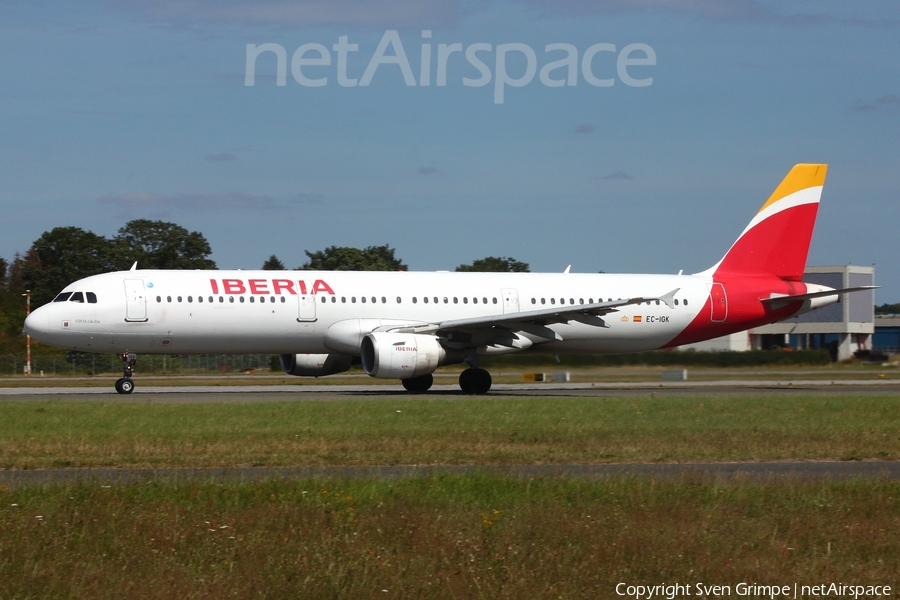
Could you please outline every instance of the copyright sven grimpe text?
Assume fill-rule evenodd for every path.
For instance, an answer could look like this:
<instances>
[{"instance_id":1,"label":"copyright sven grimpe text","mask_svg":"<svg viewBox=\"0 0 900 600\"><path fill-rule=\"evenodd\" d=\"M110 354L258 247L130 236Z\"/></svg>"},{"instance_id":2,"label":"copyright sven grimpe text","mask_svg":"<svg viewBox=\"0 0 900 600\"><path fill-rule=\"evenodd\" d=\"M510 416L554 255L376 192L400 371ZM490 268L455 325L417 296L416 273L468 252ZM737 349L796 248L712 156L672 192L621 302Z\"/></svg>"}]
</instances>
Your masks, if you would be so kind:
<instances>
[{"instance_id":1,"label":"copyright sven grimpe text","mask_svg":"<svg viewBox=\"0 0 900 600\"><path fill-rule=\"evenodd\" d=\"M647 585L621 582L615 586L615 591L618 596L633 598L637 600L673 600L680 597L712 598L731 597L768 598L772 600L779 598L790 598L794 599L807 598L876 598L892 596L892 587L887 585L865 585L840 583L799 584L771 585L743 582L732 585L708 584L703 582Z\"/></svg>"}]
</instances>

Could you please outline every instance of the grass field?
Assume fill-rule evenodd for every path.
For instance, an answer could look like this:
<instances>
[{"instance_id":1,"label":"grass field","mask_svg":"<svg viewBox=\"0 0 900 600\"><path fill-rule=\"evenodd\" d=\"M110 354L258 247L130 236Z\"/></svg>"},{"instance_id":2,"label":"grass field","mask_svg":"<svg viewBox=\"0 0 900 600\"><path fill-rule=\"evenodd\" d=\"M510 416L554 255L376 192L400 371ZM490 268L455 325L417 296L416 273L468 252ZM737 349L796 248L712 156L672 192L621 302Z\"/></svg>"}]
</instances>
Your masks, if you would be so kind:
<instances>
[{"instance_id":1,"label":"grass field","mask_svg":"<svg viewBox=\"0 0 900 600\"><path fill-rule=\"evenodd\" d=\"M615 584L704 583L734 586L741 582L813 585L831 582L897 586L900 566L900 484L876 481L840 483L814 481L720 482L686 478L676 481L629 478L587 481L546 478L531 480L470 475L383 481L298 481L227 485L55 486L0 491L0 598L335 598L615 598Z\"/></svg>"},{"instance_id":2,"label":"grass field","mask_svg":"<svg viewBox=\"0 0 900 600\"><path fill-rule=\"evenodd\" d=\"M615 598L615 584L703 583L735 586L741 582L779 585L841 583L900 586L900 483L881 480L727 479L693 475L665 479L631 476L590 479L550 477L522 478L477 472L390 480L297 480L223 484L158 482L109 486L93 483L0 487L0 599L41 598ZM4 468L442 464L516 464L900 458L900 397L870 393L818 394L580 398L408 397L245 404L171 404L48 402L0 402L0 466Z\"/></svg>"},{"instance_id":3,"label":"grass field","mask_svg":"<svg viewBox=\"0 0 900 600\"><path fill-rule=\"evenodd\" d=\"M826 395L753 395L604 398L389 397L373 399L234 404L163 404L48 402L0 403L0 468L239 466L453 464L489 465L562 463L900 459L900 399L893 395L835 393Z\"/></svg>"}]
</instances>

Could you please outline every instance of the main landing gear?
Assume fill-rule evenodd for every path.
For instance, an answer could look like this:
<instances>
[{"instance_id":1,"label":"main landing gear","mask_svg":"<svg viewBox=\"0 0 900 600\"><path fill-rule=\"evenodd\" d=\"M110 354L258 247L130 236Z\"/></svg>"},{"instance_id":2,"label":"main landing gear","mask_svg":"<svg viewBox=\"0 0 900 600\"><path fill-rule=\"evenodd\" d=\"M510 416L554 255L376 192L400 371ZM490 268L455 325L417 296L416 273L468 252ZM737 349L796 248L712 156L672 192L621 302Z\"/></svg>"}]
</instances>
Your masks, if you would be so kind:
<instances>
[{"instance_id":1,"label":"main landing gear","mask_svg":"<svg viewBox=\"0 0 900 600\"><path fill-rule=\"evenodd\" d=\"M126 351L119 356L123 363L123 377L118 379L115 384L116 391L120 394L129 394L133 392L135 385L131 378L133 374L135 364L137 360L137 354Z\"/></svg>"},{"instance_id":2,"label":"main landing gear","mask_svg":"<svg viewBox=\"0 0 900 600\"><path fill-rule=\"evenodd\" d=\"M479 395L487 393L490 389L492 384L492 379L490 373L484 369L476 368L468 368L460 374L459 383L461 389L463 393L468 394ZM430 374L420 376L401 380L403 387L408 391L414 393L421 393L425 392L431 388L433 383L433 376Z\"/></svg>"},{"instance_id":3,"label":"main landing gear","mask_svg":"<svg viewBox=\"0 0 900 600\"><path fill-rule=\"evenodd\" d=\"M461 373L459 379L459 385L464 394L474 394L478 395L487 393L490 389L492 384L492 379L490 373L484 369L476 368L469 368Z\"/></svg>"},{"instance_id":4,"label":"main landing gear","mask_svg":"<svg viewBox=\"0 0 900 600\"><path fill-rule=\"evenodd\" d=\"M415 393L419 393L427 391L433 385L433 378L432 373L420 376L401 380L403 387L408 391Z\"/></svg>"}]
</instances>

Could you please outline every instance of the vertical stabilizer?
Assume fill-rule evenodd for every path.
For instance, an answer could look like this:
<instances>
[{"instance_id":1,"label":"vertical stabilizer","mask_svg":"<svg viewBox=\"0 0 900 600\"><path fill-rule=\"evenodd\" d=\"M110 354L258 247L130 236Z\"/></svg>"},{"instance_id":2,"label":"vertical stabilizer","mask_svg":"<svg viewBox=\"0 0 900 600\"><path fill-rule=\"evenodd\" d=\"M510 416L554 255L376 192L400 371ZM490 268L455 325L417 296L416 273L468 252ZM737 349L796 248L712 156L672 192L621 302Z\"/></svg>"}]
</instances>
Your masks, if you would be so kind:
<instances>
[{"instance_id":1,"label":"vertical stabilizer","mask_svg":"<svg viewBox=\"0 0 900 600\"><path fill-rule=\"evenodd\" d=\"M761 208L737 240L718 264L706 272L715 275L735 274L748 275L755 274L773 276L789 281L801 281L805 266L827 168L826 164L797 164L788 174Z\"/></svg>"}]
</instances>

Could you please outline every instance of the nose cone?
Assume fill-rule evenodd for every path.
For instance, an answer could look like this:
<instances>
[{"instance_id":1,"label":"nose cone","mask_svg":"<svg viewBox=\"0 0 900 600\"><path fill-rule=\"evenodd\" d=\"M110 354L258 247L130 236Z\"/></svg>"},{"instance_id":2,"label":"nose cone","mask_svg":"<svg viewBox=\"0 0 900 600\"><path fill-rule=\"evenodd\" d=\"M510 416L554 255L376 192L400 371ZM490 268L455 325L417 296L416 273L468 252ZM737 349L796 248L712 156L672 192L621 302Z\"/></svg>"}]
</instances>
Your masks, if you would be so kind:
<instances>
[{"instance_id":1,"label":"nose cone","mask_svg":"<svg viewBox=\"0 0 900 600\"><path fill-rule=\"evenodd\" d=\"M40 307L32 312L25 320L24 327L25 332L32 337L40 341L46 341L53 330L51 322L52 317L47 307Z\"/></svg>"}]
</instances>

